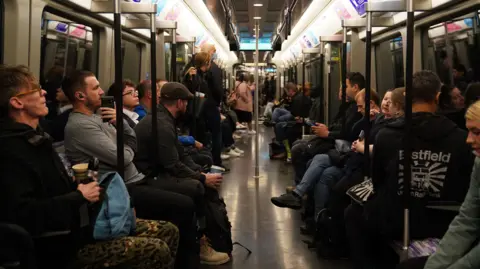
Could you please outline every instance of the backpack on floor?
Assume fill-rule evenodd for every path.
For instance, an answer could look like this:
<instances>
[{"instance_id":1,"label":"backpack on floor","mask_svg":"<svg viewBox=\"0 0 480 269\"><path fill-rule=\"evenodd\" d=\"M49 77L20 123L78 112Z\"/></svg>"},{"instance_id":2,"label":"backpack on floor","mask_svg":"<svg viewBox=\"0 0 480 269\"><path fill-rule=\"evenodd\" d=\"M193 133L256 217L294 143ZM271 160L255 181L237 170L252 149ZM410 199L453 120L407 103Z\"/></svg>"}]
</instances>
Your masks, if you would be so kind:
<instances>
[{"instance_id":1,"label":"backpack on floor","mask_svg":"<svg viewBox=\"0 0 480 269\"><path fill-rule=\"evenodd\" d=\"M206 215L206 227L205 234L210 241L212 248L219 252L226 253L230 255L233 249L232 237L231 230L231 224L228 217L227 212L226 205L223 199L219 195L217 191L213 191L207 190Z\"/></svg>"},{"instance_id":2,"label":"backpack on floor","mask_svg":"<svg viewBox=\"0 0 480 269\"><path fill-rule=\"evenodd\" d=\"M270 159L273 159L274 156L280 154L284 152L285 150L284 146L274 141L273 142L269 144L269 155Z\"/></svg>"},{"instance_id":3,"label":"backpack on floor","mask_svg":"<svg viewBox=\"0 0 480 269\"><path fill-rule=\"evenodd\" d=\"M123 180L117 172L110 172L102 176L98 181L100 186L104 191L101 195L100 202L96 203L93 210L93 237L97 240L109 240L133 234L136 228L136 220L128 191Z\"/></svg>"}]
</instances>

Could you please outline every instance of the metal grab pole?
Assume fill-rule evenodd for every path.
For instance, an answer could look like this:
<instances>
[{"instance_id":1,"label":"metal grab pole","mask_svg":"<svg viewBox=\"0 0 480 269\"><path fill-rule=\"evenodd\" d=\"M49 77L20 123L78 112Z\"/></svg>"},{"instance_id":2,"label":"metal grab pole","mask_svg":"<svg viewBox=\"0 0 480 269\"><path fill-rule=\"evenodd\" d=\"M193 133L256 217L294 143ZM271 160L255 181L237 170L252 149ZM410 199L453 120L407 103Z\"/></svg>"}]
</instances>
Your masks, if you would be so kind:
<instances>
[{"instance_id":1,"label":"metal grab pole","mask_svg":"<svg viewBox=\"0 0 480 269\"><path fill-rule=\"evenodd\" d=\"M157 115L157 85L156 81L157 77L156 54L156 40L157 36L156 29L156 14L152 13L151 16L151 35L150 39L151 57L150 64L151 62L151 90L152 98L151 102L152 124L152 137L154 144L155 149L152 151L154 152L153 159L154 163L158 165L159 159L159 148L158 131L157 126L158 128Z\"/></svg>"},{"instance_id":2,"label":"metal grab pole","mask_svg":"<svg viewBox=\"0 0 480 269\"><path fill-rule=\"evenodd\" d=\"M176 81L176 67L177 69L176 62L176 54L177 50L176 35L176 29L172 29L172 35L171 54L171 81L174 82Z\"/></svg>"},{"instance_id":3,"label":"metal grab pole","mask_svg":"<svg viewBox=\"0 0 480 269\"><path fill-rule=\"evenodd\" d=\"M372 12L367 11L367 16L366 42L366 65L365 76L366 80L365 87L365 113L364 118L365 124L364 137L364 141L365 149L364 147L365 165L366 170L365 177L367 179L370 175L370 154L369 145L370 123L370 118L371 82L371 59L372 37Z\"/></svg>"},{"instance_id":4,"label":"metal grab pole","mask_svg":"<svg viewBox=\"0 0 480 269\"><path fill-rule=\"evenodd\" d=\"M254 100L255 102L254 114L255 120L255 132L256 130L255 139L255 178L260 178L259 171L259 121L259 116L258 118L259 108L258 104L259 102L259 92L258 88L259 78L259 46L258 48L259 42L259 22L257 21L255 25L256 41L256 46L255 69L255 84L256 84Z\"/></svg>"},{"instance_id":5,"label":"metal grab pole","mask_svg":"<svg viewBox=\"0 0 480 269\"><path fill-rule=\"evenodd\" d=\"M342 63L341 72L342 79L341 84L342 82L342 87L341 91L342 91L341 101L343 106L345 105L347 101L346 92L347 84L346 86L347 72L347 29L345 26L343 29L342 59ZM345 110L344 113L343 119L342 126L346 126L346 120L347 110Z\"/></svg>"},{"instance_id":6,"label":"metal grab pole","mask_svg":"<svg viewBox=\"0 0 480 269\"><path fill-rule=\"evenodd\" d=\"M303 60L302 63L302 86L304 90L305 88L305 82L306 84L305 77L306 66L305 61L305 56L303 53L302 60Z\"/></svg>"},{"instance_id":7,"label":"metal grab pole","mask_svg":"<svg viewBox=\"0 0 480 269\"><path fill-rule=\"evenodd\" d=\"M405 79L406 83L405 100L405 128L404 151L403 173L404 175L403 190L404 206L405 204L404 213L404 231L403 246L408 258L408 250L410 238L409 229L409 206L411 182L411 156L412 152L411 143L412 109L412 99L413 77L413 67L414 45L414 15L413 0L407 0L407 22L406 26L407 30L406 35L406 42L407 46L406 51L406 66Z\"/></svg>"},{"instance_id":8,"label":"metal grab pole","mask_svg":"<svg viewBox=\"0 0 480 269\"><path fill-rule=\"evenodd\" d=\"M122 33L121 26L121 13L120 8L121 0L114 0L114 51L115 73L115 86L117 91L117 95L115 97L115 101L117 120L116 119L117 139L117 170L120 176L125 179L124 176L124 138L123 115L123 92L122 61L121 38Z\"/></svg>"},{"instance_id":9,"label":"metal grab pole","mask_svg":"<svg viewBox=\"0 0 480 269\"><path fill-rule=\"evenodd\" d=\"M342 57L342 68L341 72L342 78L342 104L345 104L346 102L346 90L347 62L347 28L344 27L343 30L343 38Z\"/></svg>"}]
</instances>

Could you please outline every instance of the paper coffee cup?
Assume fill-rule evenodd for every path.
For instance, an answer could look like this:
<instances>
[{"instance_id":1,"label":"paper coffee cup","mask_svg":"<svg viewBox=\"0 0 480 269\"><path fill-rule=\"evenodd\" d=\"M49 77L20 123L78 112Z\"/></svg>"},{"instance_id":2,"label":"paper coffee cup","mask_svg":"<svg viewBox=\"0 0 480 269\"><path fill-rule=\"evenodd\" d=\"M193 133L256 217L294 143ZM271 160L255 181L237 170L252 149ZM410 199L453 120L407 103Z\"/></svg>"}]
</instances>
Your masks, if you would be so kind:
<instances>
[{"instance_id":1,"label":"paper coffee cup","mask_svg":"<svg viewBox=\"0 0 480 269\"><path fill-rule=\"evenodd\" d=\"M225 171L225 169L221 167L213 165L212 167L211 165L210 172L211 173L216 174L214 173L223 174Z\"/></svg>"},{"instance_id":2,"label":"paper coffee cup","mask_svg":"<svg viewBox=\"0 0 480 269\"><path fill-rule=\"evenodd\" d=\"M72 166L73 173L74 171L75 180L80 182L88 178L88 163L82 163Z\"/></svg>"}]
</instances>

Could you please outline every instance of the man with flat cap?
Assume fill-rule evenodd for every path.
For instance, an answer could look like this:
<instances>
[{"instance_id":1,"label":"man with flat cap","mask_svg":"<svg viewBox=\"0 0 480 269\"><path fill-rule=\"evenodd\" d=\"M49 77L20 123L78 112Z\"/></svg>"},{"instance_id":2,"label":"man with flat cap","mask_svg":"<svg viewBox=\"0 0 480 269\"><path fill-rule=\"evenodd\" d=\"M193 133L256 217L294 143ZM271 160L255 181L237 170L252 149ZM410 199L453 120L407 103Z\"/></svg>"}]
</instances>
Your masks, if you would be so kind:
<instances>
[{"instance_id":1,"label":"man with flat cap","mask_svg":"<svg viewBox=\"0 0 480 269\"><path fill-rule=\"evenodd\" d=\"M157 137L152 137L151 123L152 119L152 114L150 113L136 125L135 130L137 135L138 147L138 151L135 157L134 161L138 169L143 173L156 178L150 183L156 187L175 192L191 196L194 200L197 210L198 223L201 230L205 228L205 191L204 186L209 188L215 190L221 185L222 179L221 174L205 174L200 171L196 171L191 168L196 166L191 158L184 150L184 148L179 141L176 124L176 119L186 113L188 101L194 97L183 84L175 82L168 82L161 88L160 103L157 109L157 124L158 132ZM227 254L217 252L210 248L204 236L200 241L201 246L200 251L200 257L202 261L211 264L221 264L229 260ZM159 158L158 163L154 163L154 150L158 151ZM154 139L158 140L158 149L154 148ZM197 190L192 194L191 189Z\"/></svg>"},{"instance_id":2,"label":"man with flat cap","mask_svg":"<svg viewBox=\"0 0 480 269\"><path fill-rule=\"evenodd\" d=\"M169 82L164 85L161 92L160 103L157 109L158 135L156 138L152 138L151 125L152 116L150 112L135 128L139 143L138 150L134 161L140 171L146 174L155 176L159 175L159 180L168 181L163 179L163 177L169 177L182 180L195 180L201 182L207 187L215 189L221 184L221 175L215 174L204 174L199 171L192 170L190 167L194 167L192 159L185 153L183 147L178 140L176 124L176 120L186 112L188 101L194 97L185 86L180 83L174 82ZM152 163L154 156L153 139L158 139L158 144L159 160L157 164Z\"/></svg>"}]
</instances>

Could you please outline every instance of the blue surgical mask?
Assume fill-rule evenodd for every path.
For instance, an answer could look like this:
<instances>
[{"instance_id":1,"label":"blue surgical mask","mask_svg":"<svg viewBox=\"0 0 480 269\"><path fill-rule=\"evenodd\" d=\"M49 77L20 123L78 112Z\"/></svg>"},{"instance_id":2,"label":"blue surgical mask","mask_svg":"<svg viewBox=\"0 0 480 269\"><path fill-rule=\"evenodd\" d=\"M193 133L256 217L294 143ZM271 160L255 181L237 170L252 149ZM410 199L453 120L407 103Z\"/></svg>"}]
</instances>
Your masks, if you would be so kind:
<instances>
[{"instance_id":1,"label":"blue surgical mask","mask_svg":"<svg viewBox=\"0 0 480 269\"><path fill-rule=\"evenodd\" d=\"M218 55L216 52L212 55L211 59L212 57L212 61L213 60L217 59Z\"/></svg>"}]
</instances>

